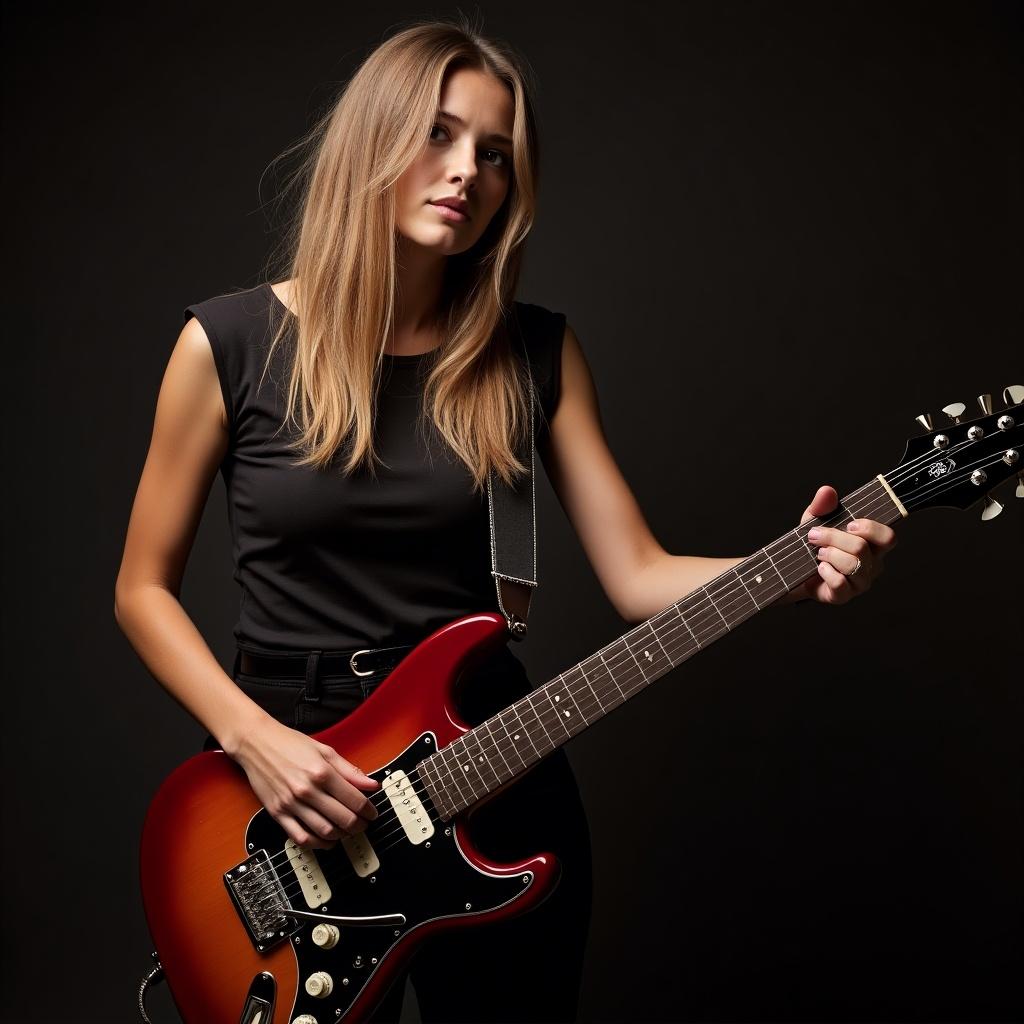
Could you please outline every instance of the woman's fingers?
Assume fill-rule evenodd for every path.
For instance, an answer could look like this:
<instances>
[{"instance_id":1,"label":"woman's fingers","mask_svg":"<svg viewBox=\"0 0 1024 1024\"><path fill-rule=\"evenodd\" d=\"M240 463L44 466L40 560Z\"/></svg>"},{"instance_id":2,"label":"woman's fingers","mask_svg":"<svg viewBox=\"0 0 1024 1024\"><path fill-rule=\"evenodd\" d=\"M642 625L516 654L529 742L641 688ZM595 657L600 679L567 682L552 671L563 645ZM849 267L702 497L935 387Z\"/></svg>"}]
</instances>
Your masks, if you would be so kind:
<instances>
[{"instance_id":1,"label":"woman's fingers","mask_svg":"<svg viewBox=\"0 0 1024 1024\"><path fill-rule=\"evenodd\" d=\"M828 586L823 599L825 603L840 604L850 599L853 593L850 581L846 576L835 569L830 563L822 561L818 563L818 573Z\"/></svg>"},{"instance_id":2,"label":"woman's fingers","mask_svg":"<svg viewBox=\"0 0 1024 1024\"><path fill-rule=\"evenodd\" d=\"M274 819L285 831L288 836L299 845L320 849L330 848L334 843L320 838L310 829L291 814L284 812L272 815Z\"/></svg>"}]
</instances>

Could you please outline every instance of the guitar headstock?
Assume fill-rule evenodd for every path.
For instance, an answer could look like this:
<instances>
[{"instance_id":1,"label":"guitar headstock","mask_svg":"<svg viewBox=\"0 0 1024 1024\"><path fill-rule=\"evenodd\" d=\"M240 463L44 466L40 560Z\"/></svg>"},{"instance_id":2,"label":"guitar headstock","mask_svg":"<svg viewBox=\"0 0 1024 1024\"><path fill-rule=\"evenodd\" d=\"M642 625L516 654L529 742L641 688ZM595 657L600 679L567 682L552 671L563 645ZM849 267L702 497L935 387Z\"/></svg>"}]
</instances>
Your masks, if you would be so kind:
<instances>
[{"instance_id":1,"label":"guitar headstock","mask_svg":"<svg viewBox=\"0 0 1024 1024\"><path fill-rule=\"evenodd\" d=\"M902 462L885 477L887 482L908 513L931 507L949 507L965 509L984 500L982 519L993 519L1002 509L1002 505L989 496L989 492L1011 477L1017 477L1016 496L1024 496L1024 387L1017 385L1003 390L1004 410L993 411L991 395L979 395L978 402L983 415L973 420L964 420L965 406L960 402L942 410L949 422L937 429L928 413L918 417L918 421L927 431L925 435L908 440Z\"/></svg>"}]
</instances>

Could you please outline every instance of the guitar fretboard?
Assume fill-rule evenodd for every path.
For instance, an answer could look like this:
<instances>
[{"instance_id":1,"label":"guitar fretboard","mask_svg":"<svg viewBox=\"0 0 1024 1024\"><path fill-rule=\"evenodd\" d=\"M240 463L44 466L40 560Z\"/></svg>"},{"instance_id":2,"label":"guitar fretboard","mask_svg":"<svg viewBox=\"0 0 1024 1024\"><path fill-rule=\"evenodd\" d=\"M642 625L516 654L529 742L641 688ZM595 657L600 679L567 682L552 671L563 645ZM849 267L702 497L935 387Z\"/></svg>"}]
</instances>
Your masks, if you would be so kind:
<instances>
[{"instance_id":1,"label":"guitar fretboard","mask_svg":"<svg viewBox=\"0 0 1024 1024\"><path fill-rule=\"evenodd\" d=\"M900 517L900 511L879 477L842 500L836 512L822 520L816 519L796 528L643 622L425 759L418 767L420 778L445 821L510 781L652 683L817 573L818 559L806 533L816 525L841 527L855 518L872 518L889 524Z\"/></svg>"}]
</instances>

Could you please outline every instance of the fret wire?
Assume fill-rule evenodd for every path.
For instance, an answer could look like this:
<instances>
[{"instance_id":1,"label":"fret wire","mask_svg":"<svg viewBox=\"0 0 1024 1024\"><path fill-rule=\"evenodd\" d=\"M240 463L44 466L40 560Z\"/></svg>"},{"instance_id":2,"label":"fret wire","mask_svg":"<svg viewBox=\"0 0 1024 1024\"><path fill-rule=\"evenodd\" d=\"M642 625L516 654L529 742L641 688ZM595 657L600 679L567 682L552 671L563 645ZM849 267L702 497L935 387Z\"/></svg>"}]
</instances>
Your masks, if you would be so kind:
<instances>
[{"instance_id":1,"label":"fret wire","mask_svg":"<svg viewBox=\"0 0 1024 1024\"><path fill-rule=\"evenodd\" d=\"M456 813L456 805L455 801L451 799L451 795L448 789L444 784L438 767L435 759L439 757L441 751L437 751L427 759L431 762L431 766L437 778L437 789L447 806L443 810L450 817Z\"/></svg>"},{"instance_id":2,"label":"fret wire","mask_svg":"<svg viewBox=\"0 0 1024 1024\"><path fill-rule=\"evenodd\" d=\"M453 748L458 739L449 744L442 750L442 754L445 766L451 778L455 779L455 788L457 789L460 801L465 800L464 783L468 786L468 780L464 780L462 770L453 770L451 761L455 760L456 767L458 767L457 755ZM470 800L466 804L467 807L474 801Z\"/></svg>"},{"instance_id":3,"label":"fret wire","mask_svg":"<svg viewBox=\"0 0 1024 1024\"><path fill-rule=\"evenodd\" d=\"M544 749L535 746L540 756L543 757L556 747L536 705L533 698L539 693L539 688L533 691L526 699L530 710L533 714L534 718L535 729L531 736L538 736L542 741L546 739L546 745Z\"/></svg>"},{"instance_id":4,"label":"fret wire","mask_svg":"<svg viewBox=\"0 0 1024 1024\"><path fill-rule=\"evenodd\" d=\"M536 755L538 761L543 757L533 740L533 735L532 731L527 729L525 721L520 712L516 711L514 716L520 725L519 734L525 735ZM513 709L517 708L524 702L525 698L513 704ZM517 744L514 749L516 749L518 755L522 758L522 752ZM503 726L506 730L507 735L509 733L508 726L503 722ZM524 758L524 768L527 764ZM515 745L517 741L513 739Z\"/></svg>"},{"instance_id":5,"label":"fret wire","mask_svg":"<svg viewBox=\"0 0 1024 1024\"><path fill-rule=\"evenodd\" d=\"M446 809L442 807L440 802L438 788L430 774L432 766L431 760L434 755L432 754L419 763L421 770L421 776L424 780L424 785L427 790L432 802L439 810L443 815Z\"/></svg>"},{"instance_id":6,"label":"fret wire","mask_svg":"<svg viewBox=\"0 0 1024 1024\"><path fill-rule=\"evenodd\" d=\"M468 756L468 765L473 766L473 758L468 752L465 736L458 736L449 746L455 763L457 776L469 789L471 798L470 803L480 798L470 774L465 760Z\"/></svg>"},{"instance_id":7,"label":"fret wire","mask_svg":"<svg viewBox=\"0 0 1024 1024\"><path fill-rule=\"evenodd\" d=\"M715 602L708 589L708 584L701 588L704 592L711 604L722 620L727 630L729 629L729 624Z\"/></svg>"},{"instance_id":8,"label":"fret wire","mask_svg":"<svg viewBox=\"0 0 1024 1024\"><path fill-rule=\"evenodd\" d=\"M648 620L650 631L661 650L665 659L670 665L674 667L672 659L667 653L659 635L658 628L653 625L653 617Z\"/></svg>"},{"instance_id":9,"label":"fret wire","mask_svg":"<svg viewBox=\"0 0 1024 1024\"><path fill-rule=\"evenodd\" d=\"M513 778L517 774L505 756L505 754L494 735L490 720L483 722L481 726L486 726L489 735L494 746L509 772L509 778ZM500 715L499 717L499 725L500 723Z\"/></svg>"},{"instance_id":10,"label":"fret wire","mask_svg":"<svg viewBox=\"0 0 1024 1024\"><path fill-rule=\"evenodd\" d=\"M740 573L735 569L739 567L734 567L734 574L741 584L752 602L753 602L758 611L760 611L761 607L747 586Z\"/></svg>"},{"instance_id":11,"label":"fret wire","mask_svg":"<svg viewBox=\"0 0 1024 1024\"><path fill-rule=\"evenodd\" d=\"M549 690L546 685L543 689L556 718L566 733L566 738L571 738L573 734L570 730L558 708L553 690ZM562 673L557 678L562 684L563 690L565 690L565 682Z\"/></svg>"},{"instance_id":12,"label":"fret wire","mask_svg":"<svg viewBox=\"0 0 1024 1024\"><path fill-rule=\"evenodd\" d=\"M593 695L598 707L602 714L605 712L605 708L597 692L594 688L585 670L579 663L577 666L583 679Z\"/></svg>"},{"instance_id":13,"label":"fret wire","mask_svg":"<svg viewBox=\"0 0 1024 1024\"><path fill-rule=\"evenodd\" d=\"M693 632L682 613L679 603L678 601L674 606L678 616L700 650L701 645L695 634Z\"/></svg>"},{"instance_id":14,"label":"fret wire","mask_svg":"<svg viewBox=\"0 0 1024 1024\"><path fill-rule=\"evenodd\" d=\"M647 675L636 656L631 644L627 641L625 644L626 648L638 670L639 670L643 679L643 684L646 685L648 681Z\"/></svg>"},{"instance_id":15,"label":"fret wire","mask_svg":"<svg viewBox=\"0 0 1024 1024\"><path fill-rule=\"evenodd\" d=\"M609 666L603 655L599 653L598 655L604 668L623 701L625 701L626 697L614 674Z\"/></svg>"},{"instance_id":16,"label":"fret wire","mask_svg":"<svg viewBox=\"0 0 1024 1024\"><path fill-rule=\"evenodd\" d=\"M514 715L515 704L512 707L505 709L498 713L496 717L499 725L503 731L505 735L506 746L508 750L514 750L522 769L514 769L505 757L504 753L501 754L508 764L513 774L517 774L527 768L527 763L512 736L504 719L504 716L511 711ZM522 730L517 734L522 735Z\"/></svg>"},{"instance_id":17,"label":"fret wire","mask_svg":"<svg viewBox=\"0 0 1024 1024\"><path fill-rule=\"evenodd\" d=\"M533 697L537 692L536 690L526 698L530 705L530 707L534 714L536 719L541 726L545 733L552 750L556 748L556 744L554 743L545 723L541 720L540 716L533 701Z\"/></svg>"},{"instance_id":18,"label":"fret wire","mask_svg":"<svg viewBox=\"0 0 1024 1024\"><path fill-rule=\"evenodd\" d=\"M487 765L495 779L495 781L499 786L503 780L502 780L487 754L482 742L478 739L477 746L479 754L476 760L480 763L479 759L483 757L483 762ZM468 736L476 736L478 732L482 739L482 735L478 729L470 731L464 739L468 740ZM489 791L491 787L487 786L485 779L484 781L481 773L481 778L485 783L486 790Z\"/></svg>"}]
</instances>

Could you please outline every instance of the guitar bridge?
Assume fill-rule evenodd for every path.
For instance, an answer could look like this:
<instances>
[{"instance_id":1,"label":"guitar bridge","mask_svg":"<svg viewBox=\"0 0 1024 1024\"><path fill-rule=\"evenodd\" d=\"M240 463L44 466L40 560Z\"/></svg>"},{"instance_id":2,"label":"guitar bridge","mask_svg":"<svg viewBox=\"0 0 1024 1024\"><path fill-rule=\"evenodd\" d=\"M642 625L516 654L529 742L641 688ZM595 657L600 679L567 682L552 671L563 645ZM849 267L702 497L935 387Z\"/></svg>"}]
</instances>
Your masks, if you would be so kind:
<instances>
[{"instance_id":1,"label":"guitar bridge","mask_svg":"<svg viewBox=\"0 0 1024 1024\"><path fill-rule=\"evenodd\" d=\"M253 943L258 952L264 952L284 941L301 926L300 922L289 916L291 909L280 878L270 863L266 850L262 849L223 874L225 885Z\"/></svg>"}]
</instances>

